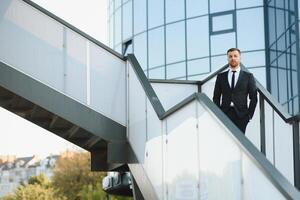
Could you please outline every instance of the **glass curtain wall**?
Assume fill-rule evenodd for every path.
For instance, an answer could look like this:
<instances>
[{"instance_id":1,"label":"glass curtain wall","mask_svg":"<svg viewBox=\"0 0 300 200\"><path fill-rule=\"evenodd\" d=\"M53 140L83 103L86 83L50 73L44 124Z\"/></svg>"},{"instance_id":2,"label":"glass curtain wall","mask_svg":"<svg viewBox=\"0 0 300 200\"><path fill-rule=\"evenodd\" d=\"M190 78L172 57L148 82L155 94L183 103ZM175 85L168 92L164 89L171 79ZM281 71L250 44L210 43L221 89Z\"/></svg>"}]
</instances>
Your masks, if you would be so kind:
<instances>
[{"instance_id":1,"label":"glass curtain wall","mask_svg":"<svg viewBox=\"0 0 300 200\"><path fill-rule=\"evenodd\" d=\"M273 95L291 114L295 114L299 112L299 99L298 94L299 92L298 81L297 54L298 45L297 43L298 39L297 16L296 10L297 0L269 0L267 4L268 24L268 38L269 62L270 62L268 70L269 74L269 78L268 82L270 91Z\"/></svg>"},{"instance_id":2,"label":"glass curtain wall","mask_svg":"<svg viewBox=\"0 0 300 200\"><path fill-rule=\"evenodd\" d=\"M253 73L257 74L256 78L260 80L263 85L266 85L265 52L264 17L263 0L254 0L250 1L238 0L126 0L109 0L109 32L110 46L122 54L122 43L132 39L132 50L141 64L148 78L163 79L199 80L207 76L207 74L216 70L226 63L226 50L231 47L237 47L241 49L243 54L243 62Z\"/></svg>"}]
</instances>

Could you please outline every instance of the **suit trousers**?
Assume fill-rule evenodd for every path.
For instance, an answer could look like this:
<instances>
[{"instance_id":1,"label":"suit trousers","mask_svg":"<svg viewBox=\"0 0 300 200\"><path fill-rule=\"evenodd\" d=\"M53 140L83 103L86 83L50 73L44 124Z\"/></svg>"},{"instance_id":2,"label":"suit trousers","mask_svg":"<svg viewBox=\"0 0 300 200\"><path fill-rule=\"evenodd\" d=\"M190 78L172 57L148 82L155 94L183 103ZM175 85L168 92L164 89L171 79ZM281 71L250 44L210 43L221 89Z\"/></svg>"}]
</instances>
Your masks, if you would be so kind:
<instances>
[{"instance_id":1,"label":"suit trousers","mask_svg":"<svg viewBox=\"0 0 300 200\"><path fill-rule=\"evenodd\" d=\"M241 118L239 118L237 114L236 113L236 112L232 106L225 114L229 117L236 126L245 134L246 128L247 125L249 121L249 117L246 115L245 117Z\"/></svg>"}]
</instances>

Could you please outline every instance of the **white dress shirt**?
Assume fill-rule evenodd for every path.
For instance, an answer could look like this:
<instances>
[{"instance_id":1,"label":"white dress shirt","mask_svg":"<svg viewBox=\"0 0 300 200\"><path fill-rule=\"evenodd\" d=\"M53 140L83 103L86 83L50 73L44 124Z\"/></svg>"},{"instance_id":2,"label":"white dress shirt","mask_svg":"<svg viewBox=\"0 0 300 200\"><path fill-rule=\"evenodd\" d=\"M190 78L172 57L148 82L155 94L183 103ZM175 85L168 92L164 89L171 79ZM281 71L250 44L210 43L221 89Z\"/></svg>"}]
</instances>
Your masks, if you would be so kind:
<instances>
[{"instance_id":1,"label":"white dress shirt","mask_svg":"<svg viewBox=\"0 0 300 200\"><path fill-rule=\"evenodd\" d=\"M234 70L236 71L235 74L235 79L234 86L235 86L238 80L241 68L240 70L240 66L239 66ZM228 81L230 88L231 86L231 82L233 73L231 68L229 70L228 77Z\"/></svg>"},{"instance_id":2,"label":"white dress shirt","mask_svg":"<svg viewBox=\"0 0 300 200\"><path fill-rule=\"evenodd\" d=\"M234 70L236 71L235 74L235 79L234 86L235 86L238 80L240 72L240 66L239 66ZM233 75L232 69L230 67L228 74L228 82L231 89L232 74ZM232 106L233 108L234 104L233 101L232 103L231 101L230 106Z\"/></svg>"}]
</instances>

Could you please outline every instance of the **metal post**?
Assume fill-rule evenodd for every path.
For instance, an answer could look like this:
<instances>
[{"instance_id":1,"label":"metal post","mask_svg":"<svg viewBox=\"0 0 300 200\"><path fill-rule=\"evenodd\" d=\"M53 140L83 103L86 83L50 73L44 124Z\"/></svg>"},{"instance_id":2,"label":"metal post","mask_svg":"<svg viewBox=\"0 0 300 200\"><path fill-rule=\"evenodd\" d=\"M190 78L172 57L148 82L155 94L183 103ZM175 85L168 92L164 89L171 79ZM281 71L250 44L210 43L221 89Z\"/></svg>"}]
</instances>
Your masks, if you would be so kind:
<instances>
[{"instance_id":1,"label":"metal post","mask_svg":"<svg viewBox=\"0 0 300 200\"><path fill-rule=\"evenodd\" d=\"M264 99L262 95L260 93L259 98L260 114L260 134L261 146L260 144L261 148L261 152L265 155L266 155L266 150L265 133L265 112Z\"/></svg>"},{"instance_id":2,"label":"metal post","mask_svg":"<svg viewBox=\"0 0 300 200\"><path fill-rule=\"evenodd\" d=\"M299 169L300 165L299 152L299 121L295 120L294 122L293 120L293 152L294 170L294 185L299 191L300 189L300 173Z\"/></svg>"}]
</instances>

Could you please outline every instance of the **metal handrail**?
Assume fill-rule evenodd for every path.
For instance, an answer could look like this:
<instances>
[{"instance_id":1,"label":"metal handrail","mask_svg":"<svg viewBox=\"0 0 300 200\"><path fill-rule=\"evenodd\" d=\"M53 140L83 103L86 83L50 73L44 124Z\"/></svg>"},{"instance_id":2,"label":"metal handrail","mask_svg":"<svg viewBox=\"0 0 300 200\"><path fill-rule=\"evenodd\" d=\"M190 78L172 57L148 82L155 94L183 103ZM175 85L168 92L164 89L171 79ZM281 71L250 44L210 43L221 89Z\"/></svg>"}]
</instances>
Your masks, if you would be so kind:
<instances>
[{"instance_id":1,"label":"metal handrail","mask_svg":"<svg viewBox=\"0 0 300 200\"><path fill-rule=\"evenodd\" d=\"M287 112L286 112L282 106L270 93L270 92L265 89L258 80L255 79L258 92L263 96L264 100L266 100L269 104L275 111L286 123L290 123L290 124L296 121L298 122L300 118L300 115L297 115L293 116ZM228 68L228 64L226 64L218 70L213 73L206 78L204 80L200 81L200 87L215 77L221 72L227 69ZM241 67L246 71L249 72L246 67L242 64L241 63Z\"/></svg>"},{"instance_id":2,"label":"metal handrail","mask_svg":"<svg viewBox=\"0 0 300 200\"><path fill-rule=\"evenodd\" d=\"M300 193L289 183L285 177L279 173L279 172L257 149L243 134L231 121L207 96L203 93L195 93L186 98L166 111L164 109L161 103L151 85L149 81L145 75L140 65L137 60L133 54L128 54L127 58L131 64L134 71L139 81L143 88L148 99L152 105L159 119L162 120L171 115L191 102L195 100L204 103L209 109L212 112L219 118L230 131L235 138L241 143L244 150L248 154L255 164L259 166L262 171L266 176L283 195L288 199L295 199L300 198Z\"/></svg>"}]
</instances>

